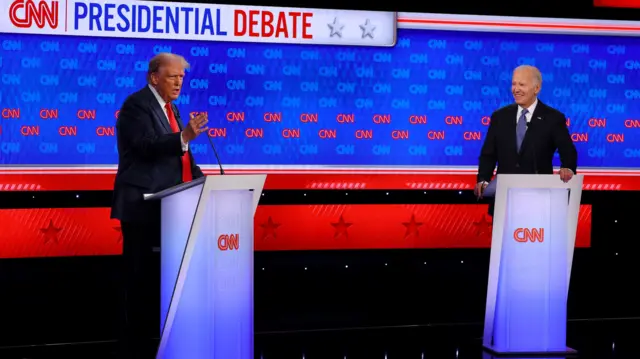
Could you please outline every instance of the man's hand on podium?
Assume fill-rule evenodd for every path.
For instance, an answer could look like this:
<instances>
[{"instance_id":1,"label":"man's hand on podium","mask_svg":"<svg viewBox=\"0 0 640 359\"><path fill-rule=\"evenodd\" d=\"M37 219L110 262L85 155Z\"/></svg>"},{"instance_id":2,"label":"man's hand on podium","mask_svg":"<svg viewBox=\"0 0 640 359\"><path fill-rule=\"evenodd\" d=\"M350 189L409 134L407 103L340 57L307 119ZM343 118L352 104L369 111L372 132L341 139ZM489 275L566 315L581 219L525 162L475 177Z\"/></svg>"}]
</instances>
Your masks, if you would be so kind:
<instances>
[{"instance_id":1,"label":"man's hand on podium","mask_svg":"<svg viewBox=\"0 0 640 359\"><path fill-rule=\"evenodd\" d=\"M563 182L566 183L572 178L574 174L572 170L567 168L561 168L559 172L560 177Z\"/></svg>"},{"instance_id":2,"label":"man's hand on podium","mask_svg":"<svg viewBox=\"0 0 640 359\"><path fill-rule=\"evenodd\" d=\"M485 181L481 182L478 182L475 188L474 189L474 194L477 198L478 200L482 198L484 190L485 190L488 185L488 182L483 182Z\"/></svg>"},{"instance_id":3,"label":"man's hand on podium","mask_svg":"<svg viewBox=\"0 0 640 359\"><path fill-rule=\"evenodd\" d=\"M188 143L194 139L202 133L207 131L209 129L206 125L208 122L208 117L207 113L201 113L196 116L192 115L187 125L184 129L182 133L183 140Z\"/></svg>"}]
</instances>

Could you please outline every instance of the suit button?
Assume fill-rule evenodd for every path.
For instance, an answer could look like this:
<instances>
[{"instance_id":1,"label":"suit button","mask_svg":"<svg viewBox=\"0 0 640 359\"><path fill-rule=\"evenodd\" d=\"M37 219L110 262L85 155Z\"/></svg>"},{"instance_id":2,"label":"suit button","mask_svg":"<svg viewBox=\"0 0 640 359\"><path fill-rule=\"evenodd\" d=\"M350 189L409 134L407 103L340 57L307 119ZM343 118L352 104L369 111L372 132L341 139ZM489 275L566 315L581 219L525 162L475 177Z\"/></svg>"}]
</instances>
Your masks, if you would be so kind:
<instances>
[{"instance_id":1,"label":"suit button","mask_svg":"<svg viewBox=\"0 0 640 359\"><path fill-rule=\"evenodd\" d=\"M516 168L520 168L520 165L518 164L516 164Z\"/></svg>"}]
</instances>

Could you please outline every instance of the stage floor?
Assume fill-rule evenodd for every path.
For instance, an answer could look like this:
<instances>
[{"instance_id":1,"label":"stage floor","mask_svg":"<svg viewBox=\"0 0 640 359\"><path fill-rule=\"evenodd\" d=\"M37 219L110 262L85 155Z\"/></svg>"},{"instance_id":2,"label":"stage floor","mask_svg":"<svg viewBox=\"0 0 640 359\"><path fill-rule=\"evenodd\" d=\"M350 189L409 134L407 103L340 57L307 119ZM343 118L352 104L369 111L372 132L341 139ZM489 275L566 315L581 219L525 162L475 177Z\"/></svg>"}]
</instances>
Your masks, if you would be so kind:
<instances>
[{"instance_id":1,"label":"stage floor","mask_svg":"<svg viewBox=\"0 0 640 359\"><path fill-rule=\"evenodd\" d=\"M463 325L386 327L376 328L350 328L296 332L283 332L257 333L255 345L256 358L269 359L355 359L416 359L431 358L488 359L492 357L483 355L481 339L482 328L478 325ZM578 358L609 359L640 358L637 342L637 328L640 324L640 318L629 319L595 320L573 321L569 323L568 340L569 346L579 351ZM116 343L111 340L97 343L59 344L38 347L6 348L0 349L0 357L5 358L35 359L52 358L118 358L115 353Z\"/></svg>"}]
</instances>

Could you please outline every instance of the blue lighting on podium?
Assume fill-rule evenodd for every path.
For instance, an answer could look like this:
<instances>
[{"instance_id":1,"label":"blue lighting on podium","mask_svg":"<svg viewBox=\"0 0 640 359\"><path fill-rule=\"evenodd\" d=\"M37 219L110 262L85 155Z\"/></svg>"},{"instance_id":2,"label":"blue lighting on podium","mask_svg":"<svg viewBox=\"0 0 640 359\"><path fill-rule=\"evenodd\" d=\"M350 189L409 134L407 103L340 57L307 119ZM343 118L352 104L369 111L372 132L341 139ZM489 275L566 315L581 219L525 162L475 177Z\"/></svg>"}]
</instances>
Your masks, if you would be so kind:
<instances>
[{"instance_id":1,"label":"blue lighting on podium","mask_svg":"<svg viewBox=\"0 0 640 359\"><path fill-rule=\"evenodd\" d=\"M179 188L171 193L156 195L162 200L161 295L161 339L156 359L227 359L253 359L254 354L253 263L253 223L256 204L262 185L242 188L243 183L234 186L234 177L241 182L244 176L215 176L224 178L207 179L208 182ZM245 183L253 184L250 177Z\"/></svg>"},{"instance_id":2,"label":"blue lighting on podium","mask_svg":"<svg viewBox=\"0 0 640 359\"><path fill-rule=\"evenodd\" d=\"M555 175L499 175L496 185L496 200L485 324L484 347L492 353L499 355L535 355L564 356L577 353L566 345L567 311L567 300L582 182L582 176L565 184Z\"/></svg>"}]
</instances>

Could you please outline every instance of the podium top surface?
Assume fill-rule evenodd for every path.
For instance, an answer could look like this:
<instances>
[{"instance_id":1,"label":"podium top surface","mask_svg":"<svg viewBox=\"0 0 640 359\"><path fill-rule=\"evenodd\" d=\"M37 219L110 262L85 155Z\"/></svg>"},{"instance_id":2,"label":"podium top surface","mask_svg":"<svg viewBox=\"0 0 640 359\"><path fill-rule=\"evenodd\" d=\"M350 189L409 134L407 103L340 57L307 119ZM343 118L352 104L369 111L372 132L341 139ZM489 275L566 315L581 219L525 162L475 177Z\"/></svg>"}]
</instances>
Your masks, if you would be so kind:
<instances>
[{"instance_id":1,"label":"podium top surface","mask_svg":"<svg viewBox=\"0 0 640 359\"><path fill-rule=\"evenodd\" d=\"M495 197L499 187L504 188L539 188L576 190L578 187L582 187L583 179L583 175L574 175L572 179L567 183L561 182L559 174L546 174L542 175L536 174L498 174L495 179L492 180L486 188L484 192L484 197Z\"/></svg>"},{"instance_id":2,"label":"podium top surface","mask_svg":"<svg viewBox=\"0 0 640 359\"><path fill-rule=\"evenodd\" d=\"M224 175L215 175L205 176L186 183L183 183L156 193L144 195L144 200L158 200L200 185L205 185L205 190L257 190L261 192L267 175Z\"/></svg>"},{"instance_id":3,"label":"podium top surface","mask_svg":"<svg viewBox=\"0 0 640 359\"><path fill-rule=\"evenodd\" d=\"M206 176L200 178L168 188L162 191L152 194L144 194L144 200L157 200L171 195L188 189L202 184L206 181Z\"/></svg>"},{"instance_id":4,"label":"podium top surface","mask_svg":"<svg viewBox=\"0 0 640 359\"><path fill-rule=\"evenodd\" d=\"M571 180L566 183L561 180L558 174L509 174L498 174L496 178L498 186L504 187L505 186L511 188L560 188L573 189L576 185L581 187L584 175L574 175Z\"/></svg>"}]
</instances>

